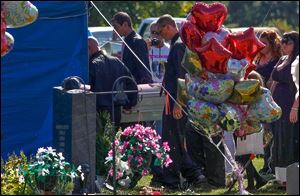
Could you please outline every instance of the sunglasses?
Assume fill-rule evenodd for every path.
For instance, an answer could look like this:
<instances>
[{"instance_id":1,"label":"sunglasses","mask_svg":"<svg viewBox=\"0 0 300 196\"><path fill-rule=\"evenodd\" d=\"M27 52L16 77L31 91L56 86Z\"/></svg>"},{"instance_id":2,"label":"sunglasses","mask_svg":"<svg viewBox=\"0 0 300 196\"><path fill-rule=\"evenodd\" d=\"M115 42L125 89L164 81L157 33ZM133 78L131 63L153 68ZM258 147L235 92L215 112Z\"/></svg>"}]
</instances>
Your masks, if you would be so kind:
<instances>
[{"instance_id":1,"label":"sunglasses","mask_svg":"<svg viewBox=\"0 0 300 196\"><path fill-rule=\"evenodd\" d=\"M293 40L291 38L285 37L283 39L282 37L281 43L284 44L289 44L293 43Z\"/></svg>"}]
</instances>

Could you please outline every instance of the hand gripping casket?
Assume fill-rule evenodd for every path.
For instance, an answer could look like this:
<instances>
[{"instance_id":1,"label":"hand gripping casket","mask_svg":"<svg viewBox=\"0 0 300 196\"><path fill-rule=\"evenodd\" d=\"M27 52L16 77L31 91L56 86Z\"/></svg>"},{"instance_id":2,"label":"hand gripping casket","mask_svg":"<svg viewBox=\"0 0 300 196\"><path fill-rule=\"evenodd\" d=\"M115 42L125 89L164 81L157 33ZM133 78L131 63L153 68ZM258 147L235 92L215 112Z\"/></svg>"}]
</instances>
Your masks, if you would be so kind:
<instances>
[{"instance_id":1,"label":"hand gripping casket","mask_svg":"<svg viewBox=\"0 0 300 196\"><path fill-rule=\"evenodd\" d=\"M161 84L159 83L154 83L150 84L139 84L138 87L138 102L136 106L132 107L130 112L124 112L122 108L121 121L121 122L125 123L126 122L132 122L151 121L160 120L162 119L162 115L165 102L165 96L164 94L160 95L161 88Z\"/></svg>"}]
</instances>

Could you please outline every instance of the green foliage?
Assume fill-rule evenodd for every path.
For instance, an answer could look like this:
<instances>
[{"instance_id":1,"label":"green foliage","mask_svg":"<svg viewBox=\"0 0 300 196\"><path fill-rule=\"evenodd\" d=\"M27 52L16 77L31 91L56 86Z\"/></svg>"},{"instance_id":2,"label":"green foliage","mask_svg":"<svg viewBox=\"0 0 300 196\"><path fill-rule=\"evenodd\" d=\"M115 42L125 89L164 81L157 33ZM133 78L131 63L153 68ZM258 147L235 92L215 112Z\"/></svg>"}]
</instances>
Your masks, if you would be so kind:
<instances>
[{"instance_id":1,"label":"green foliage","mask_svg":"<svg viewBox=\"0 0 300 196\"><path fill-rule=\"evenodd\" d=\"M290 25L288 24L287 20L283 19L273 19L269 21L268 22L266 26L272 26L277 27L280 31L284 33L284 32L288 32L294 30L298 31L299 33L299 26L295 28L294 28Z\"/></svg>"},{"instance_id":2,"label":"green foliage","mask_svg":"<svg viewBox=\"0 0 300 196\"><path fill-rule=\"evenodd\" d=\"M7 161L1 160L1 195L31 195L35 194L35 190L33 187L29 186L25 186L25 182L21 175L19 171L21 170L20 165L27 165L28 160L27 159L26 155L21 151L19 156L15 154L13 154L9 156ZM24 167L23 170L28 170L28 167Z\"/></svg>"},{"instance_id":3,"label":"green foliage","mask_svg":"<svg viewBox=\"0 0 300 196\"><path fill-rule=\"evenodd\" d=\"M97 175L106 176L108 169L108 165L104 164L105 160L106 155L107 157L108 152L111 147L111 140L112 136L111 132L112 126L110 116L111 115L107 112L100 112L102 113L97 113L97 119L96 124L97 122L96 141L96 173Z\"/></svg>"},{"instance_id":4,"label":"green foliage","mask_svg":"<svg viewBox=\"0 0 300 196\"><path fill-rule=\"evenodd\" d=\"M225 21L225 25L229 27L238 27L261 26L274 26L283 31L283 32L293 30L299 30L299 1L202 1L205 3L221 2L227 6L228 12L227 18ZM142 19L149 17L158 17L164 14L169 14L175 17L185 17L196 1L97 1L99 2L93 1L105 17L110 20L116 12L121 11L127 12L132 18L134 28L137 29ZM108 26L104 19L99 15L95 8L92 7L89 18L89 26ZM279 21L287 21L285 22L277 22ZM271 21L277 21L275 23Z\"/></svg>"}]
</instances>

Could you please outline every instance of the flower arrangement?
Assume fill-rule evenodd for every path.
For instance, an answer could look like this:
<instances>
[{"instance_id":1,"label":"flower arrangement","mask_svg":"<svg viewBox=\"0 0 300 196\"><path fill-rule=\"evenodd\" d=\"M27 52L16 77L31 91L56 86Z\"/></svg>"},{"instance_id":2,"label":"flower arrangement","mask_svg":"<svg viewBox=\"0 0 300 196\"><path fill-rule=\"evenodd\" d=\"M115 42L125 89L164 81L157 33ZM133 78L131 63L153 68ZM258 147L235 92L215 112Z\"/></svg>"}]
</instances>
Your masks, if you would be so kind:
<instances>
[{"instance_id":1,"label":"flower arrangement","mask_svg":"<svg viewBox=\"0 0 300 196\"><path fill-rule=\"evenodd\" d=\"M168 167L172 160L167 152L171 150L170 149L167 142L163 142L162 147L159 144L159 140L161 137L157 134L155 130L150 127L145 127L139 124L135 124L137 125L131 127L127 127L120 135L119 133L119 138L115 140L116 150L116 179L119 185L126 188L133 188L141 177L149 174L150 170L150 165L153 154L155 156L154 165L164 167L162 166ZM108 153L108 157L106 157L106 163L110 163L111 167L108 173L109 177L113 176L112 162L113 160L113 153L112 148Z\"/></svg>"},{"instance_id":2,"label":"flower arrangement","mask_svg":"<svg viewBox=\"0 0 300 196\"><path fill-rule=\"evenodd\" d=\"M34 161L26 165L21 165L21 174L20 179L26 181L24 182L30 186L35 182L37 189L45 191L52 191L58 194L65 194L73 190L73 179L80 176L82 181L84 179L84 175L81 171L81 165L76 170L74 165L72 165L64 160L62 153L55 153L56 150L51 147L47 147L47 149L43 148L39 148L34 158Z\"/></svg>"}]
</instances>

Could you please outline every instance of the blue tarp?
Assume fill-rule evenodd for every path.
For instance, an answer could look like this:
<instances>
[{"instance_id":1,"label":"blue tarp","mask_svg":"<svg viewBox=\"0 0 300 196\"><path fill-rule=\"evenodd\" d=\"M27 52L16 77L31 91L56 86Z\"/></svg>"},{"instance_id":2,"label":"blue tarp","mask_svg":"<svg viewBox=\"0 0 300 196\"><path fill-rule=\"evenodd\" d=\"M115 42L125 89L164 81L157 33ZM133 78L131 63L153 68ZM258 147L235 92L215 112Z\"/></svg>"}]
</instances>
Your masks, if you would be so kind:
<instances>
[{"instance_id":1,"label":"blue tarp","mask_svg":"<svg viewBox=\"0 0 300 196\"><path fill-rule=\"evenodd\" d=\"M73 75L80 76L86 82L88 78L87 17L87 1L31 1L37 8L39 12L39 18L33 23L24 27L6 30L15 38L15 44L13 50L8 54L1 58L1 131L4 137L1 136L1 155L5 160L8 153L16 152L18 155L21 149L28 155L35 153L38 147L52 146L52 135L53 129L52 88L61 84L64 78Z\"/></svg>"}]
</instances>

